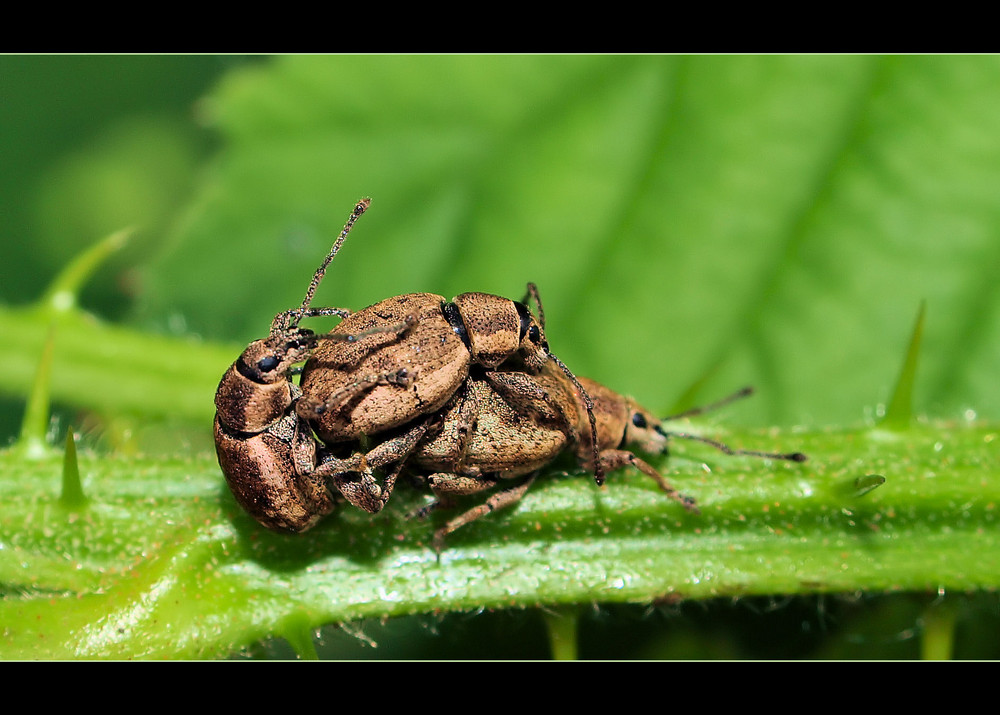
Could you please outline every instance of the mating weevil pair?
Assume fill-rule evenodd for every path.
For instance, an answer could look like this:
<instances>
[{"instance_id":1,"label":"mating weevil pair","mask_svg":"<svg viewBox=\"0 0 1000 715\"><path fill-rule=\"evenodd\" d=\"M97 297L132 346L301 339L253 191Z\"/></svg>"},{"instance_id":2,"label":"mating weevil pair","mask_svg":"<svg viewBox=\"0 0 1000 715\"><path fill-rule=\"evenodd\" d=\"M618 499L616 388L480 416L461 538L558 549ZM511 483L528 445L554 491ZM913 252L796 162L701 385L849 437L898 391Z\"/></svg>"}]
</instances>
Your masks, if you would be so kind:
<instances>
[{"instance_id":1,"label":"mating weevil pair","mask_svg":"<svg viewBox=\"0 0 1000 715\"><path fill-rule=\"evenodd\" d=\"M304 532L335 507L338 494L355 506L373 513L384 507L404 466L409 463L433 473L427 479L441 506L457 495L476 493L496 486L502 479L519 478L517 483L450 521L434 535L439 549L444 535L494 509L516 502L529 487L537 470L571 447L600 485L606 472L630 464L654 479L666 494L695 512L694 501L679 494L655 469L622 447L633 442L648 452L664 452L668 434L654 417L633 402L592 381L578 379L549 349L544 336L544 314L533 283L522 303L485 293L465 293L451 300L423 292L392 297L356 313L338 307L312 308L310 303L327 268L370 200L359 201L322 265L316 270L300 308L275 315L268 338L252 342L223 376L216 395L215 439L220 466L238 503L265 527L286 532ZM319 335L298 325L306 317L339 316L337 331ZM802 461L805 456L733 450L712 440L703 440L729 453ZM305 361L300 387L293 382L294 365ZM539 313L536 319L527 305L533 299ZM361 448L361 442L377 441L373 448Z\"/></svg>"}]
</instances>

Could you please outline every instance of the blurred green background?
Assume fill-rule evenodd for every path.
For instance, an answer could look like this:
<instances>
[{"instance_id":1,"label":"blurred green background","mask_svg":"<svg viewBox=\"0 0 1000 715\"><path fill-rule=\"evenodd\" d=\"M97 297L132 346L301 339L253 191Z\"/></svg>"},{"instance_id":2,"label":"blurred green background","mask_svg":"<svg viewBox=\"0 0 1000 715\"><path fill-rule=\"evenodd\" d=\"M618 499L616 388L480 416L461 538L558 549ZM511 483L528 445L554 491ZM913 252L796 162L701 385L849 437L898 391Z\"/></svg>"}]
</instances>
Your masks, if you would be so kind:
<instances>
[{"instance_id":1,"label":"blurred green background","mask_svg":"<svg viewBox=\"0 0 1000 715\"><path fill-rule=\"evenodd\" d=\"M727 412L725 419L742 424L841 426L871 421L889 398L920 301L928 308L915 405L917 412L945 420L1000 417L998 294L1000 283L1000 59L995 57L515 56L74 57L0 56L0 182L0 301L13 306L32 302L72 256L111 231L134 225L136 239L90 282L81 302L101 318L141 329L239 346L264 334L274 313L298 305L309 278L359 197L372 195L374 203L331 268L315 303L357 309L390 295L420 290L450 295L476 289L520 298L529 279L541 288L551 347L568 365L665 413L680 404L711 400L747 383L759 387L758 397ZM910 596L860 608L854 599L685 606L651 616L642 609L597 610L587 622L598 641L585 657L913 655ZM378 657L546 656L538 622L528 629L539 645L522 649L509 621L540 620L528 613L397 623L379 637ZM0 428L7 439L15 434L23 403L16 391L4 399ZM840 628L842 619L856 625L860 646ZM355 644L333 647L333 654L364 655ZM212 419L211 393L206 391L204 422ZM493 651L476 650L487 630ZM981 608L996 621L993 601Z\"/></svg>"}]
</instances>

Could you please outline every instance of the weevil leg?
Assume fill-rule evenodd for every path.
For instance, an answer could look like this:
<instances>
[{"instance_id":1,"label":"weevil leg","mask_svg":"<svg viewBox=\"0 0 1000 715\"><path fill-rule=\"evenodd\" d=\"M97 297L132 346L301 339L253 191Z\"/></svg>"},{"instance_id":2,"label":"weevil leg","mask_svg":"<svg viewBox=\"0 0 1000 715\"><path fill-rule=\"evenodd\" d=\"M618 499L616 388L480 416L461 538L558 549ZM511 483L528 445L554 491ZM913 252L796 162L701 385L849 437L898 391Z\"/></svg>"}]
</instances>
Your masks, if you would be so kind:
<instances>
[{"instance_id":1,"label":"weevil leg","mask_svg":"<svg viewBox=\"0 0 1000 715\"><path fill-rule=\"evenodd\" d=\"M410 386L419 369L405 367L394 371L383 373L362 376L334 393L325 399L321 400L309 395L304 395L296 404L296 410L299 416L307 420L314 420L327 412L337 409L363 393L378 385L396 385L404 388Z\"/></svg>"},{"instance_id":2,"label":"weevil leg","mask_svg":"<svg viewBox=\"0 0 1000 715\"><path fill-rule=\"evenodd\" d=\"M433 538L433 544L436 551L441 552L444 547L444 541L448 534L494 511L517 504L530 487L537 476L537 472L526 477L516 485L492 495L485 502L470 509L449 521L442 527L435 531Z\"/></svg>"},{"instance_id":3,"label":"weevil leg","mask_svg":"<svg viewBox=\"0 0 1000 715\"><path fill-rule=\"evenodd\" d=\"M532 282L528 282L526 289L526 293L522 301L527 306L532 299L536 306L538 314L538 323L544 331L545 325L544 311L537 286Z\"/></svg>"},{"instance_id":4,"label":"weevil leg","mask_svg":"<svg viewBox=\"0 0 1000 715\"><path fill-rule=\"evenodd\" d=\"M453 506L452 501L443 497L439 497L432 502L422 507L411 511L406 515L405 519L424 519L433 511L443 508L450 508Z\"/></svg>"},{"instance_id":5,"label":"weevil leg","mask_svg":"<svg viewBox=\"0 0 1000 715\"><path fill-rule=\"evenodd\" d=\"M316 471L321 476L328 477L330 481L349 503L369 513L377 513L384 507L390 498L399 475L407 459L422 441L436 426L435 418L431 417L397 436L386 440L367 452L357 452L347 459L340 459L327 455ZM393 469L387 473L380 484L375 473L394 463Z\"/></svg>"},{"instance_id":6,"label":"weevil leg","mask_svg":"<svg viewBox=\"0 0 1000 715\"><path fill-rule=\"evenodd\" d=\"M471 495L496 486L500 481L498 477L489 475L448 473L438 472L427 477L427 482L434 494L441 500L448 501L451 497Z\"/></svg>"},{"instance_id":7,"label":"weevil leg","mask_svg":"<svg viewBox=\"0 0 1000 715\"><path fill-rule=\"evenodd\" d=\"M334 307L322 307L320 308L294 309L282 312L276 315L272 322L270 332L272 336L284 334L288 332L304 318L311 317L337 316L341 318L347 318L353 311Z\"/></svg>"},{"instance_id":8,"label":"weevil leg","mask_svg":"<svg viewBox=\"0 0 1000 715\"><path fill-rule=\"evenodd\" d=\"M481 474L475 470L464 474L460 474L452 472L438 472L428 476L424 479L436 498L433 502L409 513L406 518L424 518L432 511L440 509L447 509L455 506L455 497L464 496L478 493L497 486L501 480L496 474Z\"/></svg>"},{"instance_id":9,"label":"weevil leg","mask_svg":"<svg viewBox=\"0 0 1000 715\"><path fill-rule=\"evenodd\" d=\"M627 466L632 466L656 481L662 491L666 493L668 497L677 501L688 511L695 514L700 513L693 498L679 492L653 467L632 453L624 450L605 450L600 453L600 461L606 473Z\"/></svg>"},{"instance_id":10,"label":"weevil leg","mask_svg":"<svg viewBox=\"0 0 1000 715\"><path fill-rule=\"evenodd\" d=\"M383 326L377 326L352 334L340 333L332 332L323 336L340 342L356 342L368 336L375 335L392 333L398 338L402 336L414 326L418 321L418 316L414 314L409 314L400 322L395 324Z\"/></svg>"}]
</instances>

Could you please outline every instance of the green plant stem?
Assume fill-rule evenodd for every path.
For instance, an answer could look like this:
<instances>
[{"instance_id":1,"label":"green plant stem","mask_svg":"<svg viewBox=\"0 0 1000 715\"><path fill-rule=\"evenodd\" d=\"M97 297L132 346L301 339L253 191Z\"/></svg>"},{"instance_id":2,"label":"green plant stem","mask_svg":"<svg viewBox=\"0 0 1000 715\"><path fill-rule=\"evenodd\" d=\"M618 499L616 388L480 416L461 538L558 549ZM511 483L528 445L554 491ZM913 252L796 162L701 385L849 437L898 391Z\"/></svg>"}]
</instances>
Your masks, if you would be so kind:
<instances>
[{"instance_id":1,"label":"green plant stem","mask_svg":"<svg viewBox=\"0 0 1000 715\"><path fill-rule=\"evenodd\" d=\"M921 646L921 657L925 660L951 660L953 653L954 637L957 617L955 604L946 598L943 602L933 603L926 608L923 617L923 630Z\"/></svg>"},{"instance_id":2,"label":"green plant stem","mask_svg":"<svg viewBox=\"0 0 1000 715\"><path fill-rule=\"evenodd\" d=\"M578 609L572 607L543 611L544 618L551 647L552 655L555 660L576 660L578 656L578 636L579 614Z\"/></svg>"},{"instance_id":3,"label":"green plant stem","mask_svg":"<svg viewBox=\"0 0 1000 715\"><path fill-rule=\"evenodd\" d=\"M679 488L700 500L701 516L688 515L641 474L627 470L612 473L601 490L585 475L543 474L518 506L495 513L452 534L439 558L432 547L432 531L451 515L435 513L429 521L404 519L429 496L400 486L386 510L374 516L343 507L309 533L291 537L266 532L238 509L227 491L213 456L164 460L80 454L81 467L90 477L88 509L73 516L58 508L60 457L27 462L11 452L0 453L2 547L0 551L0 620L5 628L1 657L197 657L225 655L269 636L295 636L326 624L421 613L512 607L559 607L597 602L642 602L756 595L1000 589L1000 536L995 524L1000 484L994 452L1000 426L930 423L899 432L867 429L763 434L731 432L721 436L734 445L774 443L803 449L811 460L801 465L728 457L701 445L678 445L673 456L656 462ZM859 495L856 478L877 472L886 482Z\"/></svg>"}]
</instances>

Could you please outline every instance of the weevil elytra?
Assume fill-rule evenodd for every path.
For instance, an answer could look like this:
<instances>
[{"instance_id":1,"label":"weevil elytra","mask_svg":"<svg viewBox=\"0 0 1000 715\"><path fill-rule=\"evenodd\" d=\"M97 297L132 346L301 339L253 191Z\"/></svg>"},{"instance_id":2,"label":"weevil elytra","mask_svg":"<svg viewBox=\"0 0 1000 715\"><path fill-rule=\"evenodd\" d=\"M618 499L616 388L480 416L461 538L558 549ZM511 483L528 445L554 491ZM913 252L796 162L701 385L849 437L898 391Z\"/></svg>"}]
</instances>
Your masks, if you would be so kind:
<instances>
[{"instance_id":1,"label":"weevil elytra","mask_svg":"<svg viewBox=\"0 0 1000 715\"><path fill-rule=\"evenodd\" d=\"M335 507L337 496L327 486L332 483L346 499L369 510L378 510L388 497L399 469L392 471L386 479L387 491L375 480L374 471L395 462L402 466L402 460L424 435L425 427L417 426L407 434L387 441L368 454L356 453L345 459L337 458L316 440L310 428L294 410L302 392L291 379L293 365L304 361L319 344L328 341L350 341L374 332L400 334L411 328L407 322L378 326L359 336L340 333L320 335L298 326L303 317L346 316L351 312L340 308L310 308L311 300L326 268L360 215L368 208L369 200L359 201L325 262L315 274L300 308L275 315L268 337L251 343L223 375L216 394L215 440L219 464L238 503L261 524L274 530L300 532L309 528ZM386 376L405 386L405 375Z\"/></svg>"},{"instance_id":2,"label":"weevil elytra","mask_svg":"<svg viewBox=\"0 0 1000 715\"><path fill-rule=\"evenodd\" d=\"M438 501L416 512L421 515L435 508L451 505L454 497L478 493L500 485L505 480L515 480L512 485L493 494L485 501L451 519L434 534L434 545L440 551L446 535L490 512L517 503L532 484L539 468L551 462L565 450L572 449L581 465L592 472L600 465L606 473L629 465L651 478L667 496L681 503L688 511L699 513L694 499L679 493L661 473L626 447L633 446L648 454L665 454L669 436L703 441L731 455L745 455L800 462L807 459L802 453L773 453L731 448L721 442L686 433L666 431L664 421L703 412L750 393L747 389L713 405L661 419L634 401L588 378L578 378L590 398L597 425L599 465L594 464L587 408L576 383L568 381L563 374L547 369L535 376L524 373L472 374L443 412L441 429L418 446L410 457L413 463L431 472L426 480ZM503 396L515 393L520 397L515 407ZM503 381L503 395L496 388Z\"/></svg>"}]
</instances>

